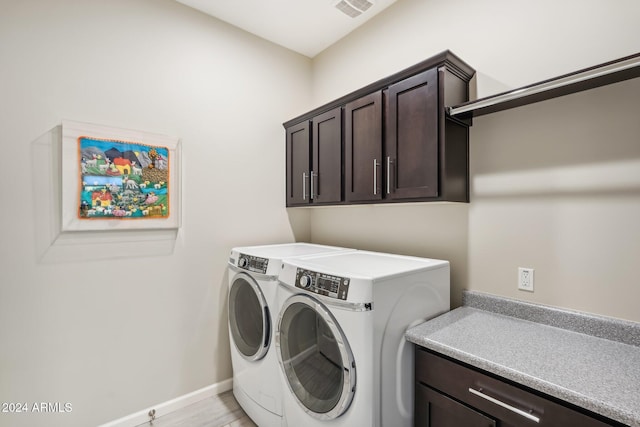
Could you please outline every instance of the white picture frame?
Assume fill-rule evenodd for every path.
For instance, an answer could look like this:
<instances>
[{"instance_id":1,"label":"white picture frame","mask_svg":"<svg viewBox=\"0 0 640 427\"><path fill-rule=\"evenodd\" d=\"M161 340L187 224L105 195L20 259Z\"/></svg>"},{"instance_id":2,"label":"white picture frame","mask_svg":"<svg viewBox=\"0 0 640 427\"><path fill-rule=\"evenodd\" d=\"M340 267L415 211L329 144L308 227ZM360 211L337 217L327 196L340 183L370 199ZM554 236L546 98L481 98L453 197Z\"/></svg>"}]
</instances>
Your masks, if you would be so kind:
<instances>
[{"instance_id":1,"label":"white picture frame","mask_svg":"<svg viewBox=\"0 0 640 427\"><path fill-rule=\"evenodd\" d=\"M158 229L178 229L181 224L181 144L179 138L146 132L66 120L62 124L62 201L61 228L62 232L75 231L129 230ZM88 139L97 141L101 144L112 142L119 147L128 144L136 146L158 147L158 152L166 148L167 158L156 170L165 173L166 180L155 184L157 191L165 191L161 200L167 204L144 205L153 199L148 194L145 184L140 182L141 175L140 168L149 167L148 155L145 159L134 162L124 171L102 153L93 154L93 159L81 151L80 139L85 145ZM87 180L87 163L91 162L91 167L96 166L96 157L101 167L110 166L114 174L119 176L122 184L119 190L115 184L117 177L110 178L114 184L108 184L109 199L111 199L111 189L115 190L113 200L105 201L104 206L96 207L87 198L88 189ZM123 196L127 187L127 198L140 193L135 203L127 199L127 206L118 206L116 199L117 195ZM96 173L94 190L100 188L98 180L107 179L106 172L102 168ZM150 169L155 167L155 159ZM134 176L135 172L140 172L139 176ZM132 185L125 186L127 182ZM118 209L113 211L108 208Z\"/></svg>"}]
</instances>

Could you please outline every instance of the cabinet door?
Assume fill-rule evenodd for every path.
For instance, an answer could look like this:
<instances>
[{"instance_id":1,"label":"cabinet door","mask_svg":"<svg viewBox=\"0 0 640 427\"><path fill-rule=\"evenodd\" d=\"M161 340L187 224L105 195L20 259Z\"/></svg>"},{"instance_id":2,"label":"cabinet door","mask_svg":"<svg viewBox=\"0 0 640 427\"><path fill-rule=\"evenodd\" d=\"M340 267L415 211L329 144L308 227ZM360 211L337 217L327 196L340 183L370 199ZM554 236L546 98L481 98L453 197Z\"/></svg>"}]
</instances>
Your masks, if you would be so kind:
<instances>
[{"instance_id":1,"label":"cabinet door","mask_svg":"<svg viewBox=\"0 0 640 427\"><path fill-rule=\"evenodd\" d=\"M344 109L345 115L345 195L346 201L369 201L382 199L382 92L378 91L347 104Z\"/></svg>"},{"instance_id":2,"label":"cabinet door","mask_svg":"<svg viewBox=\"0 0 640 427\"><path fill-rule=\"evenodd\" d=\"M496 427L496 421L434 390L419 383L416 383L415 418L415 427Z\"/></svg>"},{"instance_id":3,"label":"cabinet door","mask_svg":"<svg viewBox=\"0 0 640 427\"><path fill-rule=\"evenodd\" d=\"M313 118L312 130L312 161L313 165L311 173L310 192L314 203L327 203L340 202L342 198L342 161L343 157L342 138L342 109L339 107Z\"/></svg>"},{"instance_id":4,"label":"cabinet door","mask_svg":"<svg viewBox=\"0 0 640 427\"><path fill-rule=\"evenodd\" d=\"M307 120L303 122L286 129L286 191L287 189L286 200L287 206L305 205L310 203L310 187L309 183L310 175L310 124Z\"/></svg>"},{"instance_id":5,"label":"cabinet door","mask_svg":"<svg viewBox=\"0 0 640 427\"><path fill-rule=\"evenodd\" d=\"M409 78L389 87L387 95L386 138L386 155L385 160L387 173L386 180L387 197L392 199L429 198L438 196L439 135L438 128L438 88L437 69L434 68Z\"/></svg>"}]
</instances>

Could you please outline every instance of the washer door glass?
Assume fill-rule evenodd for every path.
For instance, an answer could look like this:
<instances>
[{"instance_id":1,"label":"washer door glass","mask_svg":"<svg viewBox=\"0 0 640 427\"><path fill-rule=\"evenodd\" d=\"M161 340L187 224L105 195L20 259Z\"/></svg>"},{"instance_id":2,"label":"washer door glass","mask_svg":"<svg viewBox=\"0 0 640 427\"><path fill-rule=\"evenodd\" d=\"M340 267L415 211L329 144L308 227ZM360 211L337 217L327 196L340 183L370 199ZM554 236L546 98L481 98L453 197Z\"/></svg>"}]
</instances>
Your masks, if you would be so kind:
<instances>
[{"instance_id":1,"label":"washer door glass","mask_svg":"<svg viewBox=\"0 0 640 427\"><path fill-rule=\"evenodd\" d=\"M296 295L289 298L285 303L280 314L277 345L279 346L278 356L290 390L295 396L298 402L307 413L319 419L332 419L341 415L350 406L355 390L355 363L351 350L345 337L334 317L324 305L314 298L304 295Z\"/></svg>"},{"instance_id":2,"label":"washer door glass","mask_svg":"<svg viewBox=\"0 0 640 427\"><path fill-rule=\"evenodd\" d=\"M248 360L257 360L264 357L268 349L271 331L268 306L261 290L253 278L246 274L240 273L234 278L229 291L229 324L233 342L243 357Z\"/></svg>"}]
</instances>

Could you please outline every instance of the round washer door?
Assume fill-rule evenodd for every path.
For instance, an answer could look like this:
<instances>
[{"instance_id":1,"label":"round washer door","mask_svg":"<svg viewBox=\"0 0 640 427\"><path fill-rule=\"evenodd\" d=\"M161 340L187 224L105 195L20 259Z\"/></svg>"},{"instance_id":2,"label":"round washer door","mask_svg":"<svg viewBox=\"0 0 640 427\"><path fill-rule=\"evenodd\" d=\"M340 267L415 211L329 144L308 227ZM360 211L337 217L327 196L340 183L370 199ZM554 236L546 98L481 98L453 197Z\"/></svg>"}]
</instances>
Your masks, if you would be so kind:
<instances>
[{"instance_id":1,"label":"round washer door","mask_svg":"<svg viewBox=\"0 0 640 427\"><path fill-rule=\"evenodd\" d=\"M268 305L260 288L252 277L244 273L239 273L234 278L229 290L229 325L233 343L244 358L250 361L260 360L267 352L270 344L271 325Z\"/></svg>"},{"instance_id":2,"label":"round washer door","mask_svg":"<svg viewBox=\"0 0 640 427\"><path fill-rule=\"evenodd\" d=\"M355 363L351 349L337 321L324 304L312 297L305 295L295 295L286 300L280 312L276 342L279 360L289 388L302 408L313 417L324 420L337 418L347 410L354 396L356 381Z\"/></svg>"}]
</instances>

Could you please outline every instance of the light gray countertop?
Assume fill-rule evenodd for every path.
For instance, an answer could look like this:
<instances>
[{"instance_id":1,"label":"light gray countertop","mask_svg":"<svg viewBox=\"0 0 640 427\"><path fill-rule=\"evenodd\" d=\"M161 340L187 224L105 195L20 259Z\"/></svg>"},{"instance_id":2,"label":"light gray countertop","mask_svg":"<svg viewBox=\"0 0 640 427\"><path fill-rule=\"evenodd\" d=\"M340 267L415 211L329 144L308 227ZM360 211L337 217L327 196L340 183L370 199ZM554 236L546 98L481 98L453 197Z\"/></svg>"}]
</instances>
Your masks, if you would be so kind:
<instances>
[{"instance_id":1,"label":"light gray countertop","mask_svg":"<svg viewBox=\"0 0 640 427\"><path fill-rule=\"evenodd\" d=\"M632 427L640 427L640 324L544 306L473 292L465 292L463 300L465 305L408 330L405 337L411 342L586 409Z\"/></svg>"}]
</instances>

